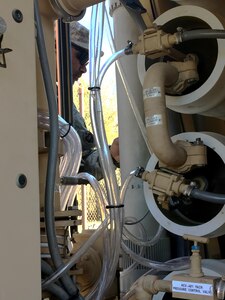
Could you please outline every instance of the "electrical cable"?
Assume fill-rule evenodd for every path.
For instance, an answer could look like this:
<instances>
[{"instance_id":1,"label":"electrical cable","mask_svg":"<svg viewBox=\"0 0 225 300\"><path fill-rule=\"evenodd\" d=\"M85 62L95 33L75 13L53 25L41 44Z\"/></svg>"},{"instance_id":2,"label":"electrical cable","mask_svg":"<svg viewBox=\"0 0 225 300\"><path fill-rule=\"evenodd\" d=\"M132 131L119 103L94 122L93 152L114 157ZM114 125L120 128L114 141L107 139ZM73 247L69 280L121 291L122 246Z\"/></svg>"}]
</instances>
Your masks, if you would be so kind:
<instances>
[{"instance_id":1,"label":"electrical cable","mask_svg":"<svg viewBox=\"0 0 225 300\"><path fill-rule=\"evenodd\" d=\"M181 213L179 209L177 209L173 210L173 211L178 217L183 218L181 219L187 222L192 225L202 225L202 223L200 222L195 221L187 217L182 213Z\"/></svg>"},{"instance_id":2,"label":"electrical cable","mask_svg":"<svg viewBox=\"0 0 225 300\"><path fill-rule=\"evenodd\" d=\"M49 111L49 119L51 132L50 137L50 143L48 159L46 180L45 191L45 219L46 231L48 239L48 244L51 257L56 268L62 267L63 263L60 255L57 242L55 230L54 215L54 198L55 186L56 168L58 156L58 141L59 137L58 126L58 116L56 96L55 95L49 66L45 44L44 35L40 15L39 13L38 0L34 0L34 10L37 33L36 37L39 56L42 71L47 99ZM64 286L70 296L77 295L75 299L79 299L79 291L76 286L72 281L68 274L65 274L62 280Z\"/></svg>"},{"instance_id":3,"label":"electrical cable","mask_svg":"<svg viewBox=\"0 0 225 300\"><path fill-rule=\"evenodd\" d=\"M137 220L138 221L130 222L125 220L125 223L123 224L128 225L135 225L143 221L145 218L150 212L149 210L148 210L141 219Z\"/></svg>"}]
</instances>

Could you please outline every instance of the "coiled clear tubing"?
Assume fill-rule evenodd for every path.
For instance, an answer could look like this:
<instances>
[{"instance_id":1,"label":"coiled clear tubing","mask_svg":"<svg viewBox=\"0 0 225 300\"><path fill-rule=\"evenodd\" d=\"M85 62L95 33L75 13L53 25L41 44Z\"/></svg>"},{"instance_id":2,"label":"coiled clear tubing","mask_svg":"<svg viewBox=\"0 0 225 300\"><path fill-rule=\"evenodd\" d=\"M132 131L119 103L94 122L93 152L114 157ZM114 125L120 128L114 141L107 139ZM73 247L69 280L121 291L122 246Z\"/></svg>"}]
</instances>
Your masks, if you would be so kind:
<instances>
[{"instance_id":1,"label":"coiled clear tubing","mask_svg":"<svg viewBox=\"0 0 225 300\"><path fill-rule=\"evenodd\" d=\"M82 153L82 149L80 140L79 136L73 127L70 126L62 117L58 116L60 136L61 136L63 141L65 152L60 161L59 167L60 177L67 176L75 176L79 170L81 159ZM76 192L76 186L59 186L60 193L61 209L65 210L69 200L73 199ZM47 112L43 112L39 111L38 114L38 123L39 127L47 131L49 130L49 116Z\"/></svg>"},{"instance_id":2,"label":"coiled clear tubing","mask_svg":"<svg viewBox=\"0 0 225 300\"><path fill-rule=\"evenodd\" d=\"M106 201L104 192L103 192L99 182L91 175L87 173L80 173L74 177L87 180L95 191L97 195L96 199L98 199L98 203L96 203L99 207L101 212L102 222L99 227L95 230L88 240L81 246L77 252L72 255L68 262L51 275L51 276L42 282L42 287L45 288L50 284L54 282L58 279L65 273L71 269L81 258L96 241L96 240L105 235L105 234L108 230L109 221L109 217L108 213L106 209ZM94 299L93 295L98 287L97 284L86 298L87 299ZM108 235L106 235L106 244L110 243L109 242ZM108 251L105 255L106 256L108 255Z\"/></svg>"},{"instance_id":3,"label":"coiled clear tubing","mask_svg":"<svg viewBox=\"0 0 225 300\"><path fill-rule=\"evenodd\" d=\"M116 179L115 173L106 138L102 112L101 97L99 87L100 58L104 20L104 2L93 7L92 12L90 37L90 71L89 75L91 92L90 97L91 117L93 130L103 172L107 195L107 203L112 207L118 206L120 202L119 194L119 190ZM121 213L120 209L116 208L110 210L110 223L109 230L105 231L104 243L102 272L99 281L99 285L88 299L103 299L103 295L114 279L115 274L119 257L121 236ZM109 243L105 243L108 239Z\"/></svg>"}]
</instances>

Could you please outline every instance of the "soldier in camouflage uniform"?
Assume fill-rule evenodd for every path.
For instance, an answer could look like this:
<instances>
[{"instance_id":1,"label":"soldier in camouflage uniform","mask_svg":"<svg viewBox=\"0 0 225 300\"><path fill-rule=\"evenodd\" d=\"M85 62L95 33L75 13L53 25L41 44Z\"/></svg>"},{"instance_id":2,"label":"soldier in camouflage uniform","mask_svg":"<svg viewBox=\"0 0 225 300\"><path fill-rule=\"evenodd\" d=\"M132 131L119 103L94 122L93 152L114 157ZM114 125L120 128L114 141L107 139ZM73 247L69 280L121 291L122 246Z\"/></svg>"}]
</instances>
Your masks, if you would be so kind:
<instances>
[{"instance_id":1,"label":"soldier in camouflage uniform","mask_svg":"<svg viewBox=\"0 0 225 300\"><path fill-rule=\"evenodd\" d=\"M83 118L77 109L75 105L73 105L73 121L72 125L76 130L80 137L82 145L82 160L81 165L80 172L87 172L95 176L99 181L103 177L101 168L99 160L99 156L95 146L93 134L87 130L85 122ZM86 66L88 62L88 57L89 31L83 26L77 22L72 22L70 25L71 40L72 48L72 73L73 83L76 81L87 71ZM117 137L113 142L110 148L110 151L115 167L119 167L119 141Z\"/></svg>"}]
</instances>

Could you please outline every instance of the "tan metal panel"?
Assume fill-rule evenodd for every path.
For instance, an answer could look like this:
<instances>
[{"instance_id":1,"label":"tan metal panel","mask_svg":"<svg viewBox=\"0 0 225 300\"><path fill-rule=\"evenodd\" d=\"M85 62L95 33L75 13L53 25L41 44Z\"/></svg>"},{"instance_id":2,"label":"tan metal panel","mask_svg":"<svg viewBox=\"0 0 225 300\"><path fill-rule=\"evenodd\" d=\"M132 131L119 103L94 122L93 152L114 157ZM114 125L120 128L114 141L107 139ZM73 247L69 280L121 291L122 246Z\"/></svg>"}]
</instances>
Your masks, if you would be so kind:
<instances>
[{"instance_id":1,"label":"tan metal panel","mask_svg":"<svg viewBox=\"0 0 225 300\"><path fill-rule=\"evenodd\" d=\"M37 107L35 57L35 37L33 13L33 1L18 0L14 1L8 1L0 0L1 11L0 16L5 20L7 27L2 43L2 48L11 48L12 52L6 54L7 68L0 68L0 135L1 139L0 158L0 179L1 183L0 206L0 235L1 239L0 258L0 275L1 279L0 290L0 300L22 299L27 300L41 300L40 255L39 198L38 159L37 132ZM17 182L18 174L24 174L27 179L27 185L23 188L18 187ZM21 11L24 19L19 23L14 20L12 13L15 8Z\"/></svg>"}]
</instances>

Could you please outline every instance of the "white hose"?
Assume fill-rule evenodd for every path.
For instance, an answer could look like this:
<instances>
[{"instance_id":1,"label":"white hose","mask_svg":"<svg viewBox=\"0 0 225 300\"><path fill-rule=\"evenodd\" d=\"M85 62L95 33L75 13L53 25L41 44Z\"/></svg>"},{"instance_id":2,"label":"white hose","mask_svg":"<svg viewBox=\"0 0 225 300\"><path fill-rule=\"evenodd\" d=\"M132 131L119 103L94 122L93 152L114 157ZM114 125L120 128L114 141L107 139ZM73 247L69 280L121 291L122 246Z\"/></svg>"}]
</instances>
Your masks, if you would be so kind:
<instances>
[{"instance_id":1,"label":"white hose","mask_svg":"<svg viewBox=\"0 0 225 300\"><path fill-rule=\"evenodd\" d=\"M140 264L149 268L165 271L172 271L179 270L183 270L189 267L190 263L190 258L188 257L184 257L178 258L177 257L176 262L159 262L150 260L140 256L127 247L124 243L122 243L122 247L123 251L127 254L134 260Z\"/></svg>"},{"instance_id":2,"label":"white hose","mask_svg":"<svg viewBox=\"0 0 225 300\"><path fill-rule=\"evenodd\" d=\"M100 71L99 78L97 79L101 86L101 84L105 74L109 67L121 57L123 57L125 54L125 49L123 49L113 54L105 63L102 67Z\"/></svg>"},{"instance_id":3,"label":"white hose","mask_svg":"<svg viewBox=\"0 0 225 300\"><path fill-rule=\"evenodd\" d=\"M116 62L116 65L119 72L124 88L128 97L129 102L132 109L138 125L141 132L143 138L145 142L150 154L152 154L152 151L149 143L147 138L147 134L146 127L141 116L138 108L134 99L134 97L128 83L126 79L125 73L123 68L122 65L118 59ZM111 40L109 40L110 45L112 53L115 53L116 51L115 43L114 42L112 32L110 25L108 14L106 12L106 19L108 24Z\"/></svg>"},{"instance_id":4,"label":"white hose","mask_svg":"<svg viewBox=\"0 0 225 300\"><path fill-rule=\"evenodd\" d=\"M104 243L103 262L102 272L99 281L99 287L89 296L95 299L103 299L105 291L111 284L114 278L116 271L120 252L121 230L121 217L120 213L121 209L115 208L120 204L119 195L119 191L116 179L114 168L110 154L105 132L102 111L99 76L100 56L102 38L104 19L103 15L104 9L104 4L102 3L92 8L92 14L90 38L90 82L90 105L92 125L95 138L96 145L99 153L100 161L103 172L107 195L108 205L111 207L110 212L110 226L107 235L109 235L109 244ZM100 11L99 20L97 15Z\"/></svg>"},{"instance_id":5,"label":"white hose","mask_svg":"<svg viewBox=\"0 0 225 300\"><path fill-rule=\"evenodd\" d=\"M160 239L162 235L165 231L163 227L159 225L158 228L158 229L154 237L151 239L150 240L146 239L145 240L138 238L134 235L124 226L123 229L123 233L125 237L134 243L140 246L152 246L159 242Z\"/></svg>"}]
</instances>

